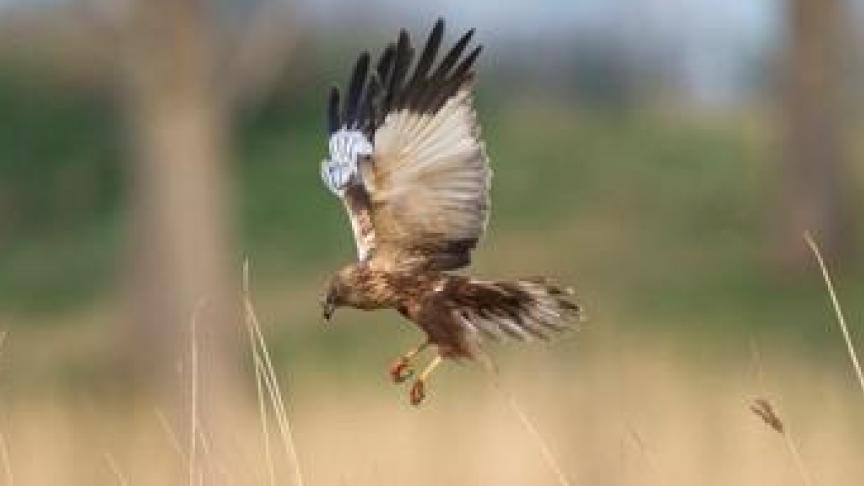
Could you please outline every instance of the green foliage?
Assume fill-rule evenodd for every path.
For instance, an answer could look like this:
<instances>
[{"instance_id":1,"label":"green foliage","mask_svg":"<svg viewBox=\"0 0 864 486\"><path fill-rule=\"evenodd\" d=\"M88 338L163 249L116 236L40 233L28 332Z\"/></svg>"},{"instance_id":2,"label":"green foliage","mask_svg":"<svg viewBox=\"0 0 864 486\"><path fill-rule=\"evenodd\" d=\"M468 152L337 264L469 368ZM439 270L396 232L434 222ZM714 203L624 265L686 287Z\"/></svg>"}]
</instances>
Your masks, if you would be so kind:
<instances>
[{"instance_id":1,"label":"green foliage","mask_svg":"<svg viewBox=\"0 0 864 486\"><path fill-rule=\"evenodd\" d=\"M641 111L579 111L535 103L504 102L507 97L480 98L480 114L495 172L491 233L477 253L476 271L498 277L521 273L549 273L579 284L591 306L632 325L686 327L698 332L773 330L795 327L813 330L801 336L818 335L827 310L818 278L789 280L771 267L775 172L768 142L770 133L753 120L684 118ZM123 166L115 112L97 99L52 97L26 100L8 83L0 85L0 99L11 107L0 119L8 129L0 139L2 185L15 190L4 193L18 219L5 218L0 263L0 306L8 312L61 311L95 301L116 283L124 249ZM353 258L353 244L342 207L319 183L319 163L327 150L319 96L275 100L257 113L246 114L237 125L232 178L236 192L237 247L255 263L257 281L268 287L316 288L331 270Z\"/></svg>"},{"instance_id":2,"label":"green foliage","mask_svg":"<svg viewBox=\"0 0 864 486\"><path fill-rule=\"evenodd\" d=\"M65 92L47 82L6 73L0 77L0 307L6 312L61 310L92 300L107 289L113 277L111 265L117 257L118 239L114 236L123 184L120 148L120 128L115 110L104 98L93 93Z\"/></svg>"},{"instance_id":3,"label":"green foliage","mask_svg":"<svg viewBox=\"0 0 864 486\"><path fill-rule=\"evenodd\" d=\"M35 82L31 79L18 79L8 74L0 79L0 243L27 233L50 232L59 225L71 225L67 230L74 230L79 225L86 225L96 216L104 216L116 207L122 183L120 153L120 125L116 111L100 96L90 93L66 93L49 84Z\"/></svg>"}]
</instances>

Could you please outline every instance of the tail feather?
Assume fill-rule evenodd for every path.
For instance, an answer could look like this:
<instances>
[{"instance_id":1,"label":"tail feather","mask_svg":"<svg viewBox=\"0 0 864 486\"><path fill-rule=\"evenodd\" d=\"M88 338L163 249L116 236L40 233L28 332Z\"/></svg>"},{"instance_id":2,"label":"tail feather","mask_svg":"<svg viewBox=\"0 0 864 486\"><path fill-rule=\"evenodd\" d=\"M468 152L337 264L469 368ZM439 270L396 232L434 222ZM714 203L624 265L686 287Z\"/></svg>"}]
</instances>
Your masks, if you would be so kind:
<instances>
[{"instance_id":1,"label":"tail feather","mask_svg":"<svg viewBox=\"0 0 864 486\"><path fill-rule=\"evenodd\" d=\"M460 322L468 331L493 339L510 338L525 341L537 339L548 340L551 334L568 329L573 324L581 320L581 309L579 305L570 300L573 293L571 289L562 288L545 279L527 279L499 282L454 277L448 285L448 290Z\"/></svg>"}]
</instances>

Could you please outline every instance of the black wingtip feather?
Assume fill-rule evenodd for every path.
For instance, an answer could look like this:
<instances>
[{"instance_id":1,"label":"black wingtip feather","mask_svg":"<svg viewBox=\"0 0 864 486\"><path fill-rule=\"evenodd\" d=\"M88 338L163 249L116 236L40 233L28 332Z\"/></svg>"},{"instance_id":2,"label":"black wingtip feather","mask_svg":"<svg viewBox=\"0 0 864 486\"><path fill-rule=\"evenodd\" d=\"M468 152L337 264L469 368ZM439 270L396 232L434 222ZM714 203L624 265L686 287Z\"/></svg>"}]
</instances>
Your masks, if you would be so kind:
<instances>
[{"instance_id":1,"label":"black wingtip feather","mask_svg":"<svg viewBox=\"0 0 864 486\"><path fill-rule=\"evenodd\" d=\"M443 38L444 28L444 23L443 19L439 18L429 35L427 41L417 65L413 79L421 79L426 77L431 66L434 61Z\"/></svg>"},{"instance_id":2,"label":"black wingtip feather","mask_svg":"<svg viewBox=\"0 0 864 486\"><path fill-rule=\"evenodd\" d=\"M481 52L482 52L483 46L479 45L472 50L469 54L460 64L453 73L451 77L456 78L462 77L466 75L472 67Z\"/></svg>"},{"instance_id":3,"label":"black wingtip feather","mask_svg":"<svg viewBox=\"0 0 864 486\"><path fill-rule=\"evenodd\" d=\"M402 87L402 83L412 60L414 51L410 41L410 37L405 29L401 29L397 44L392 75L387 90L387 96L384 101L385 105L385 111L389 111L398 100L397 96L401 91Z\"/></svg>"},{"instance_id":4,"label":"black wingtip feather","mask_svg":"<svg viewBox=\"0 0 864 486\"><path fill-rule=\"evenodd\" d=\"M434 112L438 110L465 85L474 79L474 72L471 70L474 63L482 51L483 45L474 48L456 68L448 78L444 80L432 80L436 87L428 93L419 101L418 106L421 111Z\"/></svg>"},{"instance_id":5,"label":"black wingtip feather","mask_svg":"<svg viewBox=\"0 0 864 486\"><path fill-rule=\"evenodd\" d=\"M371 136L384 121L387 114L396 110L407 109L416 112L435 112L473 78L472 67L482 50L482 46L475 47L467 56L463 56L475 32L473 28L464 33L434 68L444 35L445 23L444 18L438 18L432 28L413 68L412 64L415 54L408 31L400 29L397 41L387 45L370 71L370 55L364 52L356 62L340 112L340 94L338 89L331 90L328 112L328 127L332 133L342 126L361 129Z\"/></svg>"},{"instance_id":6,"label":"black wingtip feather","mask_svg":"<svg viewBox=\"0 0 864 486\"><path fill-rule=\"evenodd\" d=\"M361 99L355 123L353 124L352 128L358 128L371 135L376 123L377 116L375 110L378 94L381 88L381 84L377 73L373 72L370 77L366 88Z\"/></svg>"},{"instance_id":7,"label":"black wingtip feather","mask_svg":"<svg viewBox=\"0 0 864 486\"><path fill-rule=\"evenodd\" d=\"M464 50L472 38L476 30L472 28L463 35L451 49L439 65L432 77L433 80L438 81L445 79L454 65L455 65Z\"/></svg>"},{"instance_id":8,"label":"black wingtip feather","mask_svg":"<svg viewBox=\"0 0 864 486\"><path fill-rule=\"evenodd\" d=\"M389 77L392 71L396 50L396 44L390 42L382 53L376 65L376 71L383 85L386 86L389 81Z\"/></svg>"},{"instance_id":9,"label":"black wingtip feather","mask_svg":"<svg viewBox=\"0 0 864 486\"><path fill-rule=\"evenodd\" d=\"M330 134L336 132L341 124L340 122L339 109L340 93L338 87L334 85L330 90L328 104L328 130Z\"/></svg>"},{"instance_id":10,"label":"black wingtip feather","mask_svg":"<svg viewBox=\"0 0 864 486\"><path fill-rule=\"evenodd\" d=\"M356 125L356 116L359 110L359 105L368 73L370 58L369 52L363 52L358 58L349 85L348 99L345 105L344 122L350 125Z\"/></svg>"},{"instance_id":11,"label":"black wingtip feather","mask_svg":"<svg viewBox=\"0 0 864 486\"><path fill-rule=\"evenodd\" d=\"M444 29L444 24L443 19L439 18L435 24L428 37L425 45L414 69L414 73L409 81L400 97L399 104L413 108L417 107L424 91L429 82L428 78L428 74L437 55L443 37Z\"/></svg>"}]
</instances>

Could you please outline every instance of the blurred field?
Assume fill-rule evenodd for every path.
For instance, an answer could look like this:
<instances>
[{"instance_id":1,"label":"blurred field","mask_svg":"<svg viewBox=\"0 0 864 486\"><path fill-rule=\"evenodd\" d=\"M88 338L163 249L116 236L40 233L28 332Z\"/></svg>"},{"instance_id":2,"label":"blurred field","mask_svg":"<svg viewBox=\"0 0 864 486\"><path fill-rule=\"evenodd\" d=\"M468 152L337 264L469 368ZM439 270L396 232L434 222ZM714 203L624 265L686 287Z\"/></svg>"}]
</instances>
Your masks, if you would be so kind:
<instances>
[{"instance_id":1,"label":"blurred field","mask_svg":"<svg viewBox=\"0 0 864 486\"><path fill-rule=\"evenodd\" d=\"M505 354L500 360L504 385L531 417L573 484L626 484L789 485L801 480L780 436L769 429L746 408L755 396L770 396L799 447L806 467L816 484L854 485L864 472L858 459L862 444L862 411L850 378L843 369L800 360L783 352L768 351L763 357L764 378L760 378L744 344L722 362L693 356L695 350L630 335L588 331L545 350L539 347ZM295 358L282 363L280 375L288 382L288 405L305 484L557 484L536 446L502 397L478 370L452 365L434 378L431 399L419 410L406 405L404 391L385 382L383 370L388 356L383 352L375 358L323 364ZM185 478L184 445L177 452L152 403L108 402L88 392L54 393L43 388L35 396L4 402L3 427L17 484L117 484L110 460L131 484L177 484ZM236 435L229 443L212 444L203 458L209 483L266 484L266 465L251 402L231 419ZM290 464L279 448L274 448L282 485L291 479ZM16 366L6 364L5 374L15 374Z\"/></svg>"},{"instance_id":2,"label":"blurred field","mask_svg":"<svg viewBox=\"0 0 864 486\"><path fill-rule=\"evenodd\" d=\"M780 247L805 243L779 241L783 207L782 109L766 72L777 61L766 46L747 73L753 85L736 104L713 110L688 104L664 71L680 65L639 50L618 52L592 29L570 38L496 38L494 28L485 29L490 48L481 59L477 105L494 171L492 220L469 272L494 279L546 274L575 287L589 319L584 328L548 344L492 345L504 392L497 390L479 365L447 363L432 379L427 402L417 410L407 404L407 388L388 383L387 365L422 336L393 312L338 311L331 326L322 324L317 296L330 273L355 257L344 211L319 182L319 162L326 152L323 105L326 86L342 76L356 48L352 34L327 41L298 27L300 39L285 72L231 113L226 155L230 265L240 288L242 261L252 262L252 294L281 384L305 485L559 484L537 443L507 402L510 395L526 414L573 485L798 485L856 486L864 474L864 406L817 266L791 273L781 264ZM128 368L133 346L123 337L131 318L129 277L135 225L127 103L114 79L99 70L97 54L61 43L46 52L17 45L0 52L0 331L8 333L0 351L0 485L190 484L188 419L193 375L188 354L175 363L176 375L161 397L137 393ZM240 389L228 388L220 423L201 423L197 456L205 484L270 485L251 356L233 368L241 377ZM863 346L864 261L854 246L864 238L861 225L849 227L851 250L832 269L856 345ZM850 156L843 176L852 223L864 206L860 108L844 106L848 127L838 135ZM804 478L782 438L747 408L760 396L774 404L801 456ZM267 413L277 484L295 484L292 463L280 444L274 415ZM574 43L571 63L543 68L519 43L564 57L557 43ZM206 378L218 360L202 346L199 375Z\"/></svg>"},{"instance_id":3,"label":"blurred field","mask_svg":"<svg viewBox=\"0 0 864 486\"><path fill-rule=\"evenodd\" d=\"M485 125L496 170L495 211L488 239L478 252L475 273L498 277L543 271L575 284L591 315L588 327L552 345L496 346L503 382L532 419L574 484L796 484L800 479L782 441L747 409L753 397L769 396L788 425L816 484L853 485L864 472L857 458L863 446L864 415L819 276L790 282L764 265L768 245L763 222L771 211L764 192L772 167L764 157L766 135L758 122L697 124L668 115L581 114L574 119L553 109L520 107L492 112ZM328 271L352 255L340 210L317 185L315 160L320 156L318 127L295 126L288 121L270 121L268 130L257 129L242 143L243 212L259 310L283 380L306 484L557 484L534 443L479 367L451 365L434 378L429 402L417 411L406 404L405 389L389 385L384 372L391 359L420 336L390 313L338 312L334 326L320 326L316 294ZM12 330L3 352L3 430L17 484L116 484L109 461L114 461L131 484L163 484L183 479L186 466L157 418L158 404L124 397L111 382L112 339L101 331L118 318L118 310L98 300L54 311L19 308L6 314ZM235 418L236 441L218 445L208 467L231 484L264 484L266 479L251 376ZM841 293L853 318L860 315L856 269L841 269ZM96 259L110 261L113 241L85 235L83 239L106 250ZM751 341L760 349L763 378L753 360ZM277 453L283 479L291 476L288 462ZM74 268L56 270L75 282ZM14 326L23 317L42 326Z\"/></svg>"}]
</instances>

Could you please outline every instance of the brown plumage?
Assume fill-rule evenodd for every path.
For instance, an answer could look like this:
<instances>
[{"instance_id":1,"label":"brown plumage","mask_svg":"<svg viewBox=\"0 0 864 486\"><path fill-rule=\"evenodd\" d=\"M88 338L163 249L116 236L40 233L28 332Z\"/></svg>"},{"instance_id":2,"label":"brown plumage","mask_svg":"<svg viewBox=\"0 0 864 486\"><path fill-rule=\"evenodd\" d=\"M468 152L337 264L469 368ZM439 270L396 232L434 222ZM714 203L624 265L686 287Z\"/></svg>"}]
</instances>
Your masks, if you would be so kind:
<instances>
[{"instance_id":1,"label":"brown plumage","mask_svg":"<svg viewBox=\"0 0 864 486\"><path fill-rule=\"evenodd\" d=\"M327 187L342 200L351 221L358 253L358 262L345 267L332 277L322 300L324 317L329 319L337 307L346 306L367 310L394 308L424 331L428 340L396 361L390 373L398 383L410 376L410 360L431 344L438 354L413 383L410 400L416 404L423 400L426 379L443 358L478 358L482 338L544 339L579 319L580 308L569 300L570 293L541 278L510 281L487 281L445 273L469 265L471 252L484 232L489 215L491 172L472 101L473 66L481 47L462 57L474 30L462 36L433 70L433 66L443 37L444 23L438 20L411 73L414 52L407 32L401 31L398 42L387 47L371 73L369 54L361 54L350 80L347 101L341 106L339 89L331 89L328 116L330 157L322 162L322 177Z\"/></svg>"}]
</instances>

